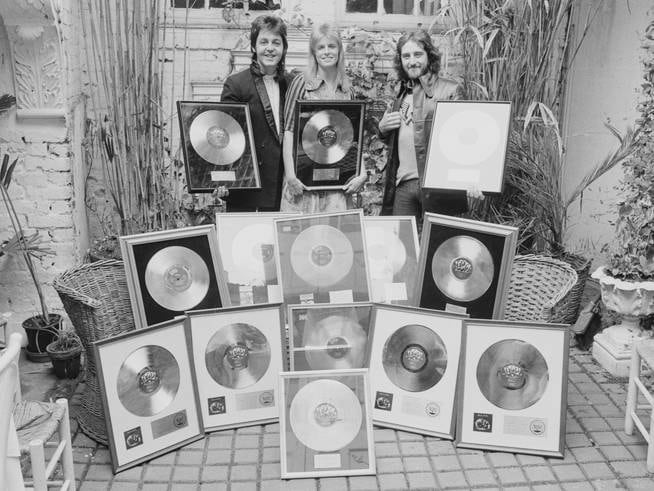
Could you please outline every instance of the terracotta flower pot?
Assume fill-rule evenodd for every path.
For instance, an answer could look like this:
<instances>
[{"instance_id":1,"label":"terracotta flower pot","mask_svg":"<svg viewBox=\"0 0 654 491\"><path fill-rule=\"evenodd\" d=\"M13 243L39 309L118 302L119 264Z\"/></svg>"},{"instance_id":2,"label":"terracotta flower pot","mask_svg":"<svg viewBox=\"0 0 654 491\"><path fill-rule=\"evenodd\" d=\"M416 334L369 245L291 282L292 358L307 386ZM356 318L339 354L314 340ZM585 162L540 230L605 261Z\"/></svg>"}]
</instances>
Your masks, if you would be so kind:
<instances>
[{"instance_id":1,"label":"terracotta flower pot","mask_svg":"<svg viewBox=\"0 0 654 491\"><path fill-rule=\"evenodd\" d=\"M67 378L72 379L77 378L80 372L81 366L81 356L83 349L81 345L73 349L66 351L57 351L55 346L57 342L53 342L46 347L47 353L52 363L56 376L61 379Z\"/></svg>"},{"instance_id":2,"label":"terracotta flower pot","mask_svg":"<svg viewBox=\"0 0 654 491\"><path fill-rule=\"evenodd\" d=\"M46 351L47 346L57 337L62 325L62 317L58 314L49 314L49 323L43 323L41 316L33 316L23 321L22 326L25 330L28 342L26 349L27 358L31 361L38 362L44 362L48 360L48 355Z\"/></svg>"}]
</instances>

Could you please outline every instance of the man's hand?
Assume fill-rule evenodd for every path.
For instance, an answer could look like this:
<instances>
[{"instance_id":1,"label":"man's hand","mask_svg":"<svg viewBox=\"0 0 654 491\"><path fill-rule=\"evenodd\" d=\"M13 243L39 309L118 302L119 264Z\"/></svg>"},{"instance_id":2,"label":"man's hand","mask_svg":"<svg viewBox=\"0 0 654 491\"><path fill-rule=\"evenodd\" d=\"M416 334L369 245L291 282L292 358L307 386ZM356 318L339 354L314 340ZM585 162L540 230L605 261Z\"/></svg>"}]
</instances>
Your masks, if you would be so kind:
<instances>
[{"instance_id":1,"label":"man's hand","mask_svg":"<svg viewBox=\"0 0 654 491\"><path fill-rule=\"evenodd\" d=\"M366 182L368 177L367 174L361 174L349 180L343 187L344 192L347 194L355 193L363 187Z\"/></svg>"},{"instance_id":2,"label":"man's hand","mask_svg":"<svg viewBox=\"0 0 654 491\"><path fill-rule=\"evenodd\" d=\"M396 129L400 128L401 118L400 114L397 110L393 112L385 112L382 118L379 123L379 129L381 133L385 134Z\"/></svg>"},{"instance_id":3,"label":"man's hand","mask_svg":"<svg viewBox=\"0 0 654 491\"><path fill-rule=\"evenodd\" d=\"M473 185L466 189L466 193L468 200L473 199L484 200L485 196L484 195L477 186Z\"/></svg>"}]
</instances>

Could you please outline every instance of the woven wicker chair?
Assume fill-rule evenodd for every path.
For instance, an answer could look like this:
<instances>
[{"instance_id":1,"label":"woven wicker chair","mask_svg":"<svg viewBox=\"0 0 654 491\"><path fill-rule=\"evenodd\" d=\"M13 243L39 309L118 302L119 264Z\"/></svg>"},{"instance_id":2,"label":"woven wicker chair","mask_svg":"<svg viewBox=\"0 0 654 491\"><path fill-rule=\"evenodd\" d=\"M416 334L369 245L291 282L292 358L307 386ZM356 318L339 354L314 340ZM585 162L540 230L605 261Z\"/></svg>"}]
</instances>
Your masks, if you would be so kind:
<instances>
[{"instance_id":1,"label":"woven wicker chair","mask_svg":"<svg viewBox=\"0 0 654 491\"><path fill-rule=\"evenodd\" d=\"M133 330L135 326L130 302L123 262L116 260L104 260L81 265L65 272L54 280L53 285L58 294L71 321L85 348L86 362L86 386L81 398L82 410L76 416L82 431L95 440L107 445L106 425L97 374L93 342Z\"/></svg>"},{"instance_id":2,"label":"woven wicker chair","mask_svg":"<svg viewBox=\"0 0 654 491\"><path fill-rule=\"evenodd\" d=\"M565 313L557 309L557 305L574 286L577 281L577 274L571 266L564 262L549 257L536 255L524 255L514 257L504 314L504 318L508 320L550 322L563 322Z\"/></svg>"}]
</instances>

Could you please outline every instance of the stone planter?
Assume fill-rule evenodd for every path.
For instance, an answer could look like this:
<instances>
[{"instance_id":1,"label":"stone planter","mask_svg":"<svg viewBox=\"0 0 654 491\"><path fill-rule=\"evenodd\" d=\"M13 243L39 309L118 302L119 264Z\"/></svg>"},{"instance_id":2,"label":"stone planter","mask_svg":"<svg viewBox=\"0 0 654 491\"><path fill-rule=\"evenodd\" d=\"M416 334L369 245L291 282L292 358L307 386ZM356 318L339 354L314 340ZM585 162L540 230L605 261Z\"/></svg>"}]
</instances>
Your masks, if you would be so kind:
<instances>
[{"instance_id":1,"label":"stone planter","mask_svg":"<svg viewBox=\"0 0 654 491\"><path fill-rule=\"evenodd\" d=\"M597 361L613 375L627 377L629 373L631 350L634 339L652 336L650 331L643 331L640 327L640 318L654 313L654 281L636 282L621 280L608 275L606 269L602 265L591 276L599 281L602 301L607 308L621 315L621 323L610 327L595 336L593 347L593 355Z\"/></svg>"}]
</instances>

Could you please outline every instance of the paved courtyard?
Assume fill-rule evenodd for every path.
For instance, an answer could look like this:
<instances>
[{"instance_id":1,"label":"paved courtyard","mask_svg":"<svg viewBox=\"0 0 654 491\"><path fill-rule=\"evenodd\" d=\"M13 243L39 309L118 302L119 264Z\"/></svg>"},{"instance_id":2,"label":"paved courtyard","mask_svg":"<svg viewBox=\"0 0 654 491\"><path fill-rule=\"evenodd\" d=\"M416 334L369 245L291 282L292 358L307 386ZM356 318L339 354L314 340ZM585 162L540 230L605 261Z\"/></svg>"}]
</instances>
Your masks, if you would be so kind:
<instances>
[{"instance_id":1,"label":"paved courtyard","mask_svg":"<svg viewBox=\"0 0 654 491\"><path fill-rule=\"evenodd\" d=\"M378 475L362 477L280 480L279 424L272 424L211 433L203 439L141 465L113 475L108 448L88 438L73 424L76 474L81 491L104 490L190 491L207 490L322 490L482 489L579 490L633 489L654 490L654 475L648 474L645 465L647 445L641 435L628 436L622 431L626 392L626 379L614 379L596 363L588 352L572 346L569 367L568 401L565 458L559 459L504 453L456 449L452 442L405 432L379 428L374 430ZM77 402L83 386L78 385L72 400L72 415L81 409ZM35 393L48 377L40 376L31 391Z\"/></svg>"}]
</instances>

